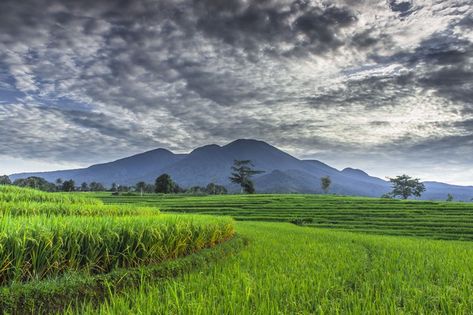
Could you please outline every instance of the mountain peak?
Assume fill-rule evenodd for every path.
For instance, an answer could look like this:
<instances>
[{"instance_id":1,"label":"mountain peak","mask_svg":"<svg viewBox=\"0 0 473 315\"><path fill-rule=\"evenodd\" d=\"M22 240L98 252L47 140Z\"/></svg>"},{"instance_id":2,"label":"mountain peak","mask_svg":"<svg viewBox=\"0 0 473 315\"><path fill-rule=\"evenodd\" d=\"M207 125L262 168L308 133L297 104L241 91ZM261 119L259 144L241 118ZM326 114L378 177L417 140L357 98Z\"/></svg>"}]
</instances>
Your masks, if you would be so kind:
<instances>
[{"instance_id":1,"label":"mountain peak","mask_svg":"<svg viewBox=\"0 0 473 315\"><path fill-rule=\"evenodd\" d=\"M359 169L358 169L347 167L342 170L342 174L343 173L354 175L369 176L367 173Z\"/></svg>"},{"instance_id":2,"label":"mountain peak","mask_svg":"<svg viewBox=\"0 0 473 315\"><path fill-rule=\"evenodd\" d=\"M252 139L238 139L232 142L231 142L224 146L225 147L245 146L249 146L253 147L258 146L270 146L269 144L263 141Z\"/></svg>"},{"instance_id":3,"label":"mountain peak","mask_svg":"<svg viewBox=\"0 0 473 315\"><path fill-rule=\"evenodd\" d=\"M192 151L191 154L193 153L206 152L213 152L221 148L219 145L215 144L211 144L209 145L205 145L197 148Z\"/></svg>"}]
</instances>

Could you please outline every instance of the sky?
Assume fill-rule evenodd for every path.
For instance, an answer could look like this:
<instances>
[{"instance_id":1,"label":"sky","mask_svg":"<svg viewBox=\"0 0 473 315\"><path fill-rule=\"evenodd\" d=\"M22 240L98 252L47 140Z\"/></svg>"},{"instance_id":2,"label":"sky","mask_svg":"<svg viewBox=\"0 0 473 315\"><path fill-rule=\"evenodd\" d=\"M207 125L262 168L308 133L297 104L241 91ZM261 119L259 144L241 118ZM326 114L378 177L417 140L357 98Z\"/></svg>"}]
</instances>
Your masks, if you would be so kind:
<instances>
[{"instance_id":1,"label":"sky","mask_svg":"<svg viewBox=\"0 0 473 315\"><path fill-rule=\"evenodd\" d=\"M224 144L241 137L262 140L300 158L317 159L336 167L357 167L382 178L404 173L425 179L473 186L473 7L470 0L349 0L329 1L307 0L136 0L132 1L80 0L1 0L0 5L0 174L79 167L111 160L160 147L183 153L209 143Z\"/></svg>"}]
</instances>

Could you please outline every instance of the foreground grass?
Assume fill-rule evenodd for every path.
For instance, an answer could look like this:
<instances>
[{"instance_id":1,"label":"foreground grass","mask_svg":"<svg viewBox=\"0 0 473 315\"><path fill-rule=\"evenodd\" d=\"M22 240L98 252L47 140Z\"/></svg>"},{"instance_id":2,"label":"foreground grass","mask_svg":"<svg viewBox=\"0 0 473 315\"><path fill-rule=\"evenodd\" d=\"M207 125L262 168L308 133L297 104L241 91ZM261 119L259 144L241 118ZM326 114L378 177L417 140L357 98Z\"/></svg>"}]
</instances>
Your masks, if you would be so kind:
<instances>
[{"instance_id":1,"label":"foreground grass","mask_svg":"<svg viewBox=\"0 0 473 315\"><path fill-rule=\"evenodd\" d=\"M32 281L25 283L16 283L8 287L0 287L0 314L47 314L62 313L65 307L70 307L78 305L85 300L94 304L100 304L110 296L110 292L117 293L139 287L145 283L163 281L163 279L170 279L214 264L232 255L237 255L240 250L246 246L248 241L239 235L230 240L222 243L212 248L202 250L193 254L153 265L141 266L137 268L119 268L105 274L92 275L70 272L65 276L38 281Z\"/></svg>"},{"instance_id":2,"label":"foreground grass","mask_svg":"<svg viewBox=\"0 0 473 315\"><path fill-rule=\"evenodd\" d=\"M211 196L161 195L129 196L112 196L108 193L92 194L107 203L136 204L147 206L157 206L163 211L220 215L227 215L239 220L292 222L305 225L324 228L332 228L350 231L406 236L420 236L438 239L465 240L473 240L473 203L418 201L411 200L405 201L388 199L323 195L233 195Z\"/></svg>"},{"instance_id":3,"label":"foreground grass","mask_svg":"<svg viewBox=\"0 0 473 315\"><path fill-rule=\"evenodd\" d=\"M102 201L77 194L47 193L34 190L9 186L0 186L0 314L32 314L49 313L83 300L97 301L102 299L108 290L118 291L122 288L135 286L145 280L152 281L174 274L179 274L203 265L215 257L224 256L233 248L237 248L238 242L233 242L234 246L214 254L196 256L188 261L181 258L215 246L232 238L234 234L234 221L228 217L162 214L154 207L142 207L135 205L104 205Z\"/></svg>"},{"instance_id":4,"label":"foreground grass","mask_svg":"<svg viewBox=\"0 0 473 315\"><path fill-rule=\"evenodd\" d=\"M157 215L158 216L92 217L47 217L43 216L29 217L26 222L25 217L0 217L0 286L16 282L21 282L55 276L66 272L79 271L93 274L109 272L116 268L138 267L143 265L154 264L193 253L207 247L211 247L232 237L234 232L233 221L229 218L197 216Z\"/></svg>"},{"instance_id":5,"label":"foreground grass","mask_svg":"<svg viewBox=\"0 0 473 315\"><path fill-rule=\"evenodd\" d=\"M446 314L472 314L473 307L473 244L468 242L438 241L423 239L368 235L300 227L282 223L238 222L237 231L250 239L250 245L237 256L203 270L159 283L151 281L143 283L139 289L130 290L124 294L112 294L111 299L97 308L92 304L86 304L77 308L69 309L69 313L104 314L338 314Z\"/></svg>"}]
</instances>

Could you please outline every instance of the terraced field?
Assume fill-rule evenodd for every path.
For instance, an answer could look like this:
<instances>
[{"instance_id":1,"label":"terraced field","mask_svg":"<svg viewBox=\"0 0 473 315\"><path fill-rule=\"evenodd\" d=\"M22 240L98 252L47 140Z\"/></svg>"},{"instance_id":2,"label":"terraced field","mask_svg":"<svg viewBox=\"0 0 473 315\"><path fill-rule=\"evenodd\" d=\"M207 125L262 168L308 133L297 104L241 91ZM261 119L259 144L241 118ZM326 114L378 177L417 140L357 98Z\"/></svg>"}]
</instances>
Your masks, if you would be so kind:
<instances>
[{"instance_id":1,"label":"terraced field","mask_svg":"<svg viewBox=\"0 0 473 315\"><path fill-rule=\"evenodd\" d=\"M138 286L143 279L155 280L168 274L178 274L183 270L189 270L219 256L206 255L186 263L182 263L183 258L213 247L234 237L234 222L228 217L163 214L155 207L142 207L134 205L105 205L102 201L75 194L42 193L36 190L0 185L0 314L38 314L60 311L73 301L88 300L100 300L111 288Z\"/></svg>"},{"instance_id":2,"label":"terraced field","mask_svg":"<svg viewBox=\"0 0 473 315\"><path fill-rule=\"evenodd\" d=\"M113 196L109 193L93 194L107 203L134 204L159 207L163 212L177 212L219 215L227 215L241 221L281 221L322 228L334 228L342 230L391 235L428 237L436 239L467 240L473 240L473 203L419 201L413 200L408 201L374 198L350 197L327 195L235 195L213 196L158 195L132 196Z\"/></svg>"},{"instance_id":3,"label":"terraced field","mask_svg":"<svg viewBox=\"0 0 473 315\"><path fill-rule=\"evenodd\" d=\"M114 294L101 305L89 304L70 310L70 314L140 314L144 315L169 314L213 315L222 314L236 315L325 314L393 315L404 314L473 314L473 242L433 240L424 238L373 235L335 230L301 227L286 223L244 221L236 223L237 233L249 238L249 244L235 255L194 272L160 282L149 281L137 288Z\"/></svg>"}]
</instances>

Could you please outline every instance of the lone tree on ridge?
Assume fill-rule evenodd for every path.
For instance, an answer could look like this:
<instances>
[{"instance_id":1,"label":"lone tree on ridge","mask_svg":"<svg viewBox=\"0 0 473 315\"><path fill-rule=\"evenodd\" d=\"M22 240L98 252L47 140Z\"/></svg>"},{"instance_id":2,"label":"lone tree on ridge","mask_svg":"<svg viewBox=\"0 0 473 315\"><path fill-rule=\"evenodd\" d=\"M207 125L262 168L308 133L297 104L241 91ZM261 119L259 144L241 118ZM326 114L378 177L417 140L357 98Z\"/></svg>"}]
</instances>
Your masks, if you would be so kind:
<instances>
[{"instance_id":1,"label":"lone tree on ridge","mask_svg":"<svg viewBox=\"0 0 473 315\"><path fill-rule=\"evenodd\" d=\"M234 160L233 166L231 167L232 171L231 175L229 178L232 183L239 184L241 188L241 193L245 192L249 194L255 193L254 185L251 179L253 175L264 173L264 171L255 170L251 167L254 167L250 160Z\"/></svg>"},{"instance_id":2,"label":"lone tree on ridge","mask_svg":"<svg viewBox=\"0 0 473 315\"><path fill-rule=\"evenodd\" d=\"M331 183L331 179L330 176L325 176L321 178L321 187L325 194L329 192L328 191L330 187Z\"/></svg>"},{"instance_id":3,"label":"lone tree on ridge","mask_svg":"<svg viewBox=\"0 0 473 315\"><path fill-rule=\"evenodd\" d=\"M164 173L157 178L155 182L155 192L158 193L162 193L167 194L175 192L176 186L176 185L169 174Z\"/></svg>"},{"instance_id":4,"label":"lone tree on ridge","mask_svg":"<svg viewBox=\"0 0 473 315\"><path fill-rule=\"evenodd\" d=\"M393 190L392 189L391 195L394 197L399 196L403 199L407 199L408 197L413 196L420 197L425 190L425 185L417 178L413 178L405 174L393 178L389 178L390 183L391 182Z\"/></svg>"}]
</instances>

